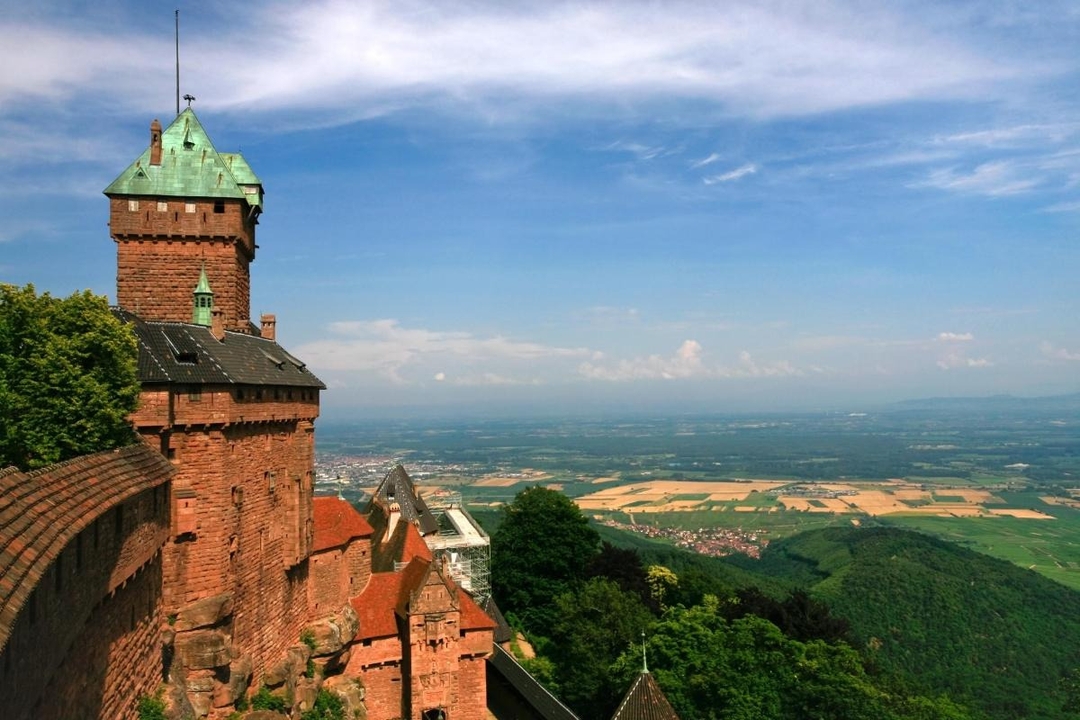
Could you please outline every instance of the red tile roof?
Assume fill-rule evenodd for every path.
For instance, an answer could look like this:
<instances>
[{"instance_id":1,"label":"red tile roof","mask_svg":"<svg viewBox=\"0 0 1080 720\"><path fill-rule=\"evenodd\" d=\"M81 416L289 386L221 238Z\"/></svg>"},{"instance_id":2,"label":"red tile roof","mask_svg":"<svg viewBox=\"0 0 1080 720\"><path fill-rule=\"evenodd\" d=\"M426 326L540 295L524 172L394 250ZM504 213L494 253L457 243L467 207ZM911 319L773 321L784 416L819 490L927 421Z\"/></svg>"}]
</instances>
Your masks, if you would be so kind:
<instances>
[{"instance_id":1,"label":"red tile roof","mask_svg":"<svg viewBox=\"0 0 1080 720\"><path fill-rule=\"evenodd\" d=\"M462 629L466 631L477 630L493 630L497 627L495 621L484 612L477 604L469 594L463 591L459 591L458 595L460 604L460 625Z\"/></svg>"},{"instance_id":2,"label":"red tile roof","mask_svg":"<svg viewBox=\"0 0 1080 720\"><path fill-rule=\"evenodd\" d=\"M370 537L374 531L371 526L349 502L335 497L315 497L313 506L314 524L314 542L313 551L317 552L344 545L354 538Z\"/></svg>"},{"instance_id":3,"label":"red tile roof","mask_svg":"<svg viewBox=\"0 0 1080 720\"><path fill-rule=\"evenodd\" d=\"M411 523L407 523L407 526L404 544L399 562L407 563L416 558L422 559L430 563L433 558L432 554L416 526Z\"/></svg>"},{"instance_id":4,"label":"red tile roof","mask_svg":"<svg viewBox=\"0 0 1080 720\"><path fill-rule=\"evenodd\" d=\"M115 506L142 492L167 482L174 472L172 466L163 456L146 445L140 443L129 447L80 457L29 473L23 473L11 468L0 471L0 651L6 645L17 615L49 566L66 546L84 529Z\"/></svg>"},{"instance_id":5,"label":"red tile roof","mask_svg":"<svg viewBox=\"0 0 1080 720\"><path fill-rule=\"evenodd\" d=\"M360 640L394 636L398 634L396 615L399 611L403 614L410 593L422 583L431 562L420 558L415 558L399 572L389 572L373 573L364 591L358 596L352 599L351 603L359 618L360 622L356 638Z\"/></svg>"}]
</instances>

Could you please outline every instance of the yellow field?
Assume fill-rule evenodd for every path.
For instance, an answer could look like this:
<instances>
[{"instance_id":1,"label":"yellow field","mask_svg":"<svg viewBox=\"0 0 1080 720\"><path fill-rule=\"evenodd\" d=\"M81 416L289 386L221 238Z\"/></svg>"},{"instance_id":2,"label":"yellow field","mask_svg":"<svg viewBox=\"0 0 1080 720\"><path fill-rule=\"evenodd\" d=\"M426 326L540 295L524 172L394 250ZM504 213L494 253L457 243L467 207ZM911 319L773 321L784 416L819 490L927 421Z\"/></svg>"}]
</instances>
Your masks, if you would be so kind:
<instances>
[{"instance_id":1,"label":"yellow field","mask_svg":"<svg viewBox=\"0 0 1080 720\"><path fill-rule=\"evenodd\" d=\"M778 481L716 482L705 482L657 480L603 489L576 499L577 504L584 510L619 510L630 505L635 505L631 509L641 511L647 507L650 512L686 511L699 509L704 502L745 500L753 491L761 492L786 484ZM680 499L680 495L707 496L707 500L697 499Z\"/></svg>"},{"instance_id":2,"label":"yellow field","mask_svg":"<svg viewBox=\"0 0 1080 720\"><path fill-rule=\"evenodd\" d=\"M822 483L804 482L794 483L760 480L736 481L693 481L657 480L603 488L576 499L577 504L584 510L658 513L695 511L713 508L717 511L728 509L741 513L774 512L780 509L812 513L887 515L898 514L950 517L1007 516L1026 519L1053 519L1051 515L1028 509L1017 509L986 506L1005 504L990 490L966 487L941 487L925 488L912 482L893 479L885 482ZM766 492L789 485L793 494L778 494L775 503L717 506L716 503L735 503L749 498L752 492ZM1080 507L1080 500L1046 497L1046 503ZM593 483L612 482L616 477L597 478Z\"/></svg>"}]
</instances>

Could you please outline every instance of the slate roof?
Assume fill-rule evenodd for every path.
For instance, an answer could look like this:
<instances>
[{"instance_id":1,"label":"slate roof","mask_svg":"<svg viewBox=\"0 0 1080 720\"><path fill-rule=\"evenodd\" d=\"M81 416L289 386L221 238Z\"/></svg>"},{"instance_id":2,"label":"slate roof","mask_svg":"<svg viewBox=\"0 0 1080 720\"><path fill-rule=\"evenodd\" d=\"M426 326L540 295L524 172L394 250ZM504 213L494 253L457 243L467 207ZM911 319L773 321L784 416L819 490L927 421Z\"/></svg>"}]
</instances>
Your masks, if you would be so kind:
<instances>
[{"instance_id":1,"label":"slate roof","mask_svg":"<svg viewBox=\"0 0 1080 720\"><path fill-rule=\"evenodd\" d=\"M611 720L679 720L677 715L653 677L648 671L644 670L639 675L626 694Z\"/></svg>"},{"instance_id":2,"label":"slate roof","mask_svg":"<svg viewBox=\"0 0 1080 720\"><path fill-rule=\"evenodd\" d=\"M226 331L224 341L215 340L209 327L177 322L148 322L125 310L114 307L114 314L134 329L139 345L138 372L140 383L217 384L233 384L302 387L325 389L325 385L300 361L275 342L256 335Z\"/></svg>"},{"instance_id":3,"label":"slate roof","mask_svg":"<svg viewBox=\"0 0 1080 720\"><path fill-rule=\"evenodd\" d=\"M494 635L493 639L495 643L499 643L508 642L513 639L514 634L512 629L499 608L496 603L494 597L489 595L484 604L483 608L485 612L495 623Z\"/></svg>"},{"instance_id":4,"label":"slate roof","mask_svg":"<svg viewBox=\"0 0 1080 720\"><path fill-rule=\"evenodd\" d=\"M493 654L487 659L489 671L493 671L506 682L537 716L546 720L578 720L576 715L545 688L516 661L511 654L498 645L494 645Z\"/></svg>"},{"instance_id":5,"label":"slate roof","mask_svg":"<svg viewBox=\"0 0 1080 720\"><path fill-rule=\"evenodd\" d=\"M313 552L317 552L344 545L354 538L370 537L374 531L371 526L348 501L334 497L315 497L313 502L314 532Z\"/></svg>"},{"instance_id":6,"label":"slate roof","mask_svg":"<svg viewBox=\"0 0 1080 720\"><path fill-rule=\"evenodd\" d=\"M121 449L84 456L28 473L11 468L0 471L0 651L5 647L19 612L49 566L72 540L95 520L131 497L168 481L173 472L172 465L159 453L143 443Z\"/></svg>"},{"instance_id":7,"label":"slate roof","mask_svg":"<svg viewBox=\"0 0 1080 720\"><path fill-rule=\"evenodd\" d=\"M261 186L260 182L240 153L219 154L193 111L188 107L163 131L161 136L162 150L160 165L150 165L150 146L103 191L105 195L240 199L245 200L252 206L262 206L261 187L255 187L256 192L245 193L242 185Z\"/></svg>"},{"instance_id":8,"label":"slate roof","mask_svg":"<svg viewBox=\"0 0 1080 720\"><path fill-rule=\"evenodd\" d=\"M380 504L387 510L392 503L399 506L402 518L418 525L421 535L437 533L439 529L437 520L417 491L411 479L402 465L398 464L387 473L372 497L371 504Z\"/></svg>"}]
</instances>

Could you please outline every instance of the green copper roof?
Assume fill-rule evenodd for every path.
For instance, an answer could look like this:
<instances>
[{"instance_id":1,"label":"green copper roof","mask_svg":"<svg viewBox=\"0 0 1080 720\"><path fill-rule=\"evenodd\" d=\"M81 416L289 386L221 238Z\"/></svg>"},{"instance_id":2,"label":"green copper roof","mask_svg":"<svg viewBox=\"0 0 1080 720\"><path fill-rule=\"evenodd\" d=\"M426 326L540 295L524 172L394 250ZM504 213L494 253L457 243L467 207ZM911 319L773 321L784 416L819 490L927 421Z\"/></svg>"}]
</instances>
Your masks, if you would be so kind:
<instances>
[{"instance_id":1,"label":"green copper roof","mask_svg":"<svg viewBox=\"0 0 1080 720\"><path fill-rule=\"evenodd\" d=\"M218 153L192 110L188 107L163 131L161 165L151 165L149 147L114 181L103 191L107 195L128 195L197 198L224 198L245 199L252 205L261 205L261 188L254 192L245 193L242 185L259 185L258 179L239 153L224 155ZM242 179L234 175L234 170L239 173Z\"/></svg>"},{"instance_id":2,"label":"green copper roof","mask_svg":"<svg viewBox=\"0 0 1080 720\"><path fill-rule=\"evenodd\" d=\"M204 266L200 272L199 280L193 294L194 295L193 324L197 325L208 326L212 325L213 295Z\"/></svg>"}]
</instances>

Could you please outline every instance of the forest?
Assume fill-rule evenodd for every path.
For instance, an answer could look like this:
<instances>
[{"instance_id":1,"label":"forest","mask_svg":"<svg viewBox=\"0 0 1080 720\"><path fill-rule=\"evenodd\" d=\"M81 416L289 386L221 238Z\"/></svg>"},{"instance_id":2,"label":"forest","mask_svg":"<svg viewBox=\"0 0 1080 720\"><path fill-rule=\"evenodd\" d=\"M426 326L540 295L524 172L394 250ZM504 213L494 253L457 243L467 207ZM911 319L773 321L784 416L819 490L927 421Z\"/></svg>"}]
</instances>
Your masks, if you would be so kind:
<instances>
[{"instance_id":1,"label":"forest","mask_svg":"<svg viewBox=\"0 0 1080 720\"><path fill-rule=\"evenodd\" d=\"M1075 650L1080 644L1080 594L1015 565L915 532L893 528L829 528L804 532L770 545L760 560L704 557L603 527L599 533L564 494L536 486L522 492L497 515L480 514L492 530L492 587L503 611L536 649L537 658L525 661L530 670L582 717L609 717L634 676L642 670L642 641L650 670L683 720L706 718L804 718L991 719L1080 717L1080 685Z\"/></svg>"}]
</instances>

